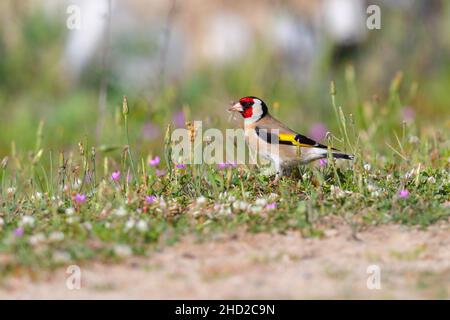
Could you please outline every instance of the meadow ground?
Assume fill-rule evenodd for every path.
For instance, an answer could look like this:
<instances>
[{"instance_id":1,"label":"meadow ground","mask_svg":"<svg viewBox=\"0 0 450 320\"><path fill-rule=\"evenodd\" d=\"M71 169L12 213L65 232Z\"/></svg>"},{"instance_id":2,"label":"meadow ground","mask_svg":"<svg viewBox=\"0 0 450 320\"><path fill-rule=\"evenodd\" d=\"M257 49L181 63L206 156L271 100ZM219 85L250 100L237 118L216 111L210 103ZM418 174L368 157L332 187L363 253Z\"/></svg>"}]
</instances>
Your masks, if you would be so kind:
<instances>
[{"instance_id":1,"label":"meadow ground","mask_svg":"<svg viewBox=\"0 0 450 320\"><path fill-rule=\"evenodd\" d=\"M332 86L332 104L336 114L342 139L331 137L329 143L339 143L356 156L355 161L330 160L300 168L298 178L286 177L274 184L272 176L264 174L267 169L227 163L216 165L188 165L170 160L173 144L168 126L162 156L136 159L131 147L127 125L129 107L123 104L125 145L118 162L108 157L104 150L90 146L87 140L78 144L78 152L62 152L57 156L49 152L47 164L43 163L44 150L42 146L43 126L38 128L35 150L25 155L15 152L1 161L0 253L1 297L20 298L68 297L155 298L342 298L346 297L359 298L449 298L449 281L450 153L447 134L439 130L421 132L412 124L403 123L400 135L388 123L375 119L368 130L355 130L352 120L335 103ZM71 265L81 266L83 289L72 291L66 287L66 268ZM385 142L389 152L378 153L379 147L369 143L386 126L394 132L394 142ZM369 290L366 284L372 264L381 271L381 290Z\"/></svg>"}]
</instances>

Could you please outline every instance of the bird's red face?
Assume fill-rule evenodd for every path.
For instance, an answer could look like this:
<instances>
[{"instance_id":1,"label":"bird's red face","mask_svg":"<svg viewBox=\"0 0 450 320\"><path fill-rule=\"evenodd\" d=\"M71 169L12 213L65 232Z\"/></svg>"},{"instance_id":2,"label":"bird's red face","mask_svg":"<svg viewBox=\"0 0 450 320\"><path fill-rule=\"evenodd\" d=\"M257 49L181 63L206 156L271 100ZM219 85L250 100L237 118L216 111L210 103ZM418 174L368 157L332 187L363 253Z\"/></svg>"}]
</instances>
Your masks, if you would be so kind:
<instances>
[{"instance_id":1,"label":"bird's red face","mask_svg":"<svg viewBox=\"0 0 450 320\"><path fill-rule=\"evenodd\" d=\"M229 111L237 112L241 113L241 114L246 121L251 122L257 121L267 114L267 108L265 104L261 99L252 96L248 96L242 98L229 109Z\"/></svg>"}]
</instances>

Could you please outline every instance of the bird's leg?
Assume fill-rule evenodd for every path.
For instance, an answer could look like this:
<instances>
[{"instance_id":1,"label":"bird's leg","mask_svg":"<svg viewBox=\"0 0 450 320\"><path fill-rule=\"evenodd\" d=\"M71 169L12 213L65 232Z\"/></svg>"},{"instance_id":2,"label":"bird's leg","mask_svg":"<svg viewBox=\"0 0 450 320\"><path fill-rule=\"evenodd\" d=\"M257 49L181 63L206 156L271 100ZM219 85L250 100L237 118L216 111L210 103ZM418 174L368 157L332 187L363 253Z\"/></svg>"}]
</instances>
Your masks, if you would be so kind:
<instances>
[{"instance_id":1,"label":"bird's leg","mask_svg":"<svg viewBox=\"0 0 450 320\"><path fill-rule=\"evenodd\" d=\"M269 186L273 186L278 185L279 179L280 181L280 176L278 172L277 172L275 176L274 180L270 181L268 186L271 187Z\"/></svg>"},{"instance_id":2,"label":"bird's leg","mask_svg":"<svg viewBox=\"0 0 450 320\"><path fill-rule=\"evenodd\" d=\"M277 185L280 179L281 169L280 163L279 162L275 162L275 166L276 172L275 178L274 180L270 182L269 186L276 185Z\"/></svg>"}]
</instances>

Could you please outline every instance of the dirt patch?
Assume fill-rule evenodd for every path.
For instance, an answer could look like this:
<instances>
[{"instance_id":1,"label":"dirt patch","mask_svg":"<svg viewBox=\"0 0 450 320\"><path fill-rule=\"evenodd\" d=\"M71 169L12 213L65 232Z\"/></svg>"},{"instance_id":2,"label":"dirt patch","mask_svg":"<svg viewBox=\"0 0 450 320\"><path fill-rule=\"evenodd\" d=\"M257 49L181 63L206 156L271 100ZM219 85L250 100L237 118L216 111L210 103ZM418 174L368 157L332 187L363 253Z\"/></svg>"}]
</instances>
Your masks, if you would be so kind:
<instances>
[{"instance_id":1,"label":"dirt patch","mask_svg":"<svg viewBox=\"0 0 450 320\"><path fill-rule=\"evenodd\" d=\"M81 298L94 299L98 298L113 299L167 299L276 298L298 299L323 298L449 298L450 288L450 224L446 222L430 227L426 231L396 225L376 226L357 234L357 240L347 226L327 230L325 238L302 238L299 233L277 234L253 234L225 235L205 243L197 243L192 239L187 239L173 246L152 254L147 258L131 258L122 264L110 265L94 263L82 267L82 285L80 290L67 290L65 269L58 270L44 279L33 282L26 278L9 278L0 290L0 298L20 299L35 298L77 299ZM367 285L367 268L372 265L379 267L381 289L368 290Z\"/></svg>"}]
</instances>

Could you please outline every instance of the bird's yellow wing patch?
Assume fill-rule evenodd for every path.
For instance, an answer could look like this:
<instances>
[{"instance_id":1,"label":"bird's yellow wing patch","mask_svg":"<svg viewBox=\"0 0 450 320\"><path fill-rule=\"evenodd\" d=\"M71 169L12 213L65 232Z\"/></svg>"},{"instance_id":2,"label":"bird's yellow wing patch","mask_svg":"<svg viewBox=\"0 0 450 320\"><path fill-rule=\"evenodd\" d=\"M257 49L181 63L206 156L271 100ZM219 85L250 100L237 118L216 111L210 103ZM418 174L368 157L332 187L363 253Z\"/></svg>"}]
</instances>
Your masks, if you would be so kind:
<instances>
[{"instance_id":1,"label":"bird's yellow wing patch","mask_svg":"<svg viewBox=\"0 0 450 320\"><path fill-rule=\"evenodd\" d=\"M284 142L290 144L294 146L303 147L312 147L313 145L302 143L296 140L296 135L290 134L281 133L277 136L279 137L279 141L282 143Z\"/></svg>"},{"instance_id":2,"label":"bird's yellow wing patch","mask_svg":"<svg viewBox=\"0 0 450 320\"><path fill-rule=\"evenodd\" d=\"M259 137L268 143L275 144L281 144L294 146L301 147L307 147L312 148L310 147L321 148L328 148L324 145L320 144L313 140L307 137L300 134L280 133L276 130L272 130L264 128L256 127L256 132Z\"/></svg>"}]
</instances>

